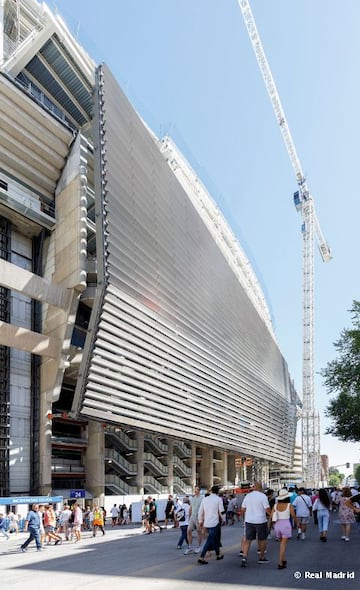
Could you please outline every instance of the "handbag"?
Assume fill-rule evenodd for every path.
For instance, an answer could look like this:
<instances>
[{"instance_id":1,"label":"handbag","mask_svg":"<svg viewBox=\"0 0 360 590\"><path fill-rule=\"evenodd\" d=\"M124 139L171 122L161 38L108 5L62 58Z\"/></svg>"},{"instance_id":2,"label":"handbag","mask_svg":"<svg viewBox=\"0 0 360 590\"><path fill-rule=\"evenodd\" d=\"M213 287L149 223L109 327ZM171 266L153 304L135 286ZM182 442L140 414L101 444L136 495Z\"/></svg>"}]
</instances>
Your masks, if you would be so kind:
<instances>
[{"instance_id":1,"label":"handbag","mask_svg":"<svg viewBox=\"0 0 360 590\"><path fill-rule=\"evenodd\" d=\"M272 521L273 523L277 522L278 518L277 511L275 507L273 514L272 515Z\"/></svg>"}]
</instances>

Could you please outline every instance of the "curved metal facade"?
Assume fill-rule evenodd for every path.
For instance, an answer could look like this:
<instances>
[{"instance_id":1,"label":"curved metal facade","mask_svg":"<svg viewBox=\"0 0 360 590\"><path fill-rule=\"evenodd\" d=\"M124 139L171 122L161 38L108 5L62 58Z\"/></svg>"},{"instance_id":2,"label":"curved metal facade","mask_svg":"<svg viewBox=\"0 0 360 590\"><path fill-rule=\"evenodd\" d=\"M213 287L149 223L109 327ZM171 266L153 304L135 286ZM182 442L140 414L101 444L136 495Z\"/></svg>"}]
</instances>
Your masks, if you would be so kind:
<instances>
[{"instance_id":1,"label":"curved metal facade","mask_svg":"<svg viewBox=\"0 0 360 590\"><path fill-rule=\"evenodd\" d=\"M94 419L126 425L282 463L291 463L295 436L295 395L285 362L269 330L256 310L190 199L161 154L159 145L131 106L107 68L103 66L98 69L95 107L97 194L97 234L98 290L94 306L72 411Z\"/></svg>"}]
</instances>

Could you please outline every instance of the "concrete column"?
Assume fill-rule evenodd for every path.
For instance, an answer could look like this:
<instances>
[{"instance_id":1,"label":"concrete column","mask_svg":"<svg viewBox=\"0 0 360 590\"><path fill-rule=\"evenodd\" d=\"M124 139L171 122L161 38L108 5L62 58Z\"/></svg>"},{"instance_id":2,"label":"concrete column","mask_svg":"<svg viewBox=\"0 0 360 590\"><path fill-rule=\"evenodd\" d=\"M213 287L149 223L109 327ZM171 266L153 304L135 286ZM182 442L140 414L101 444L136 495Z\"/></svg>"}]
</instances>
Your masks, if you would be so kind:
<instances>
[{"instance_id":1,"label":"concrete column","mask_svg":"<svg viewBox=\"0 0 360 590\"><path fill-rule=\"evenodd\" d=\"M88 446L85 458L86 482L86 486L88 490L99 502L100 506L104 506L105 496L105 431L103 426L101 423L93 421L89 421L88 426Z\"/></svg>"},{"instance_id":2,"label":"concrete column","mask_svg":"<svg viewBox=\"0 0 360 590\"><path fill-rule=\"evenodd\" d=\"M227 452L222 452L222 463L219 464L219 472L218 474L220 478L220 482L221 484L226 486L228 482L228 456Z\"/></svg>"},{"instance_id":3,"label":"concrete column","mask_svg":"<svg viewBox=\"0 0 360 590\"><path fill-rule=\"evenodd\" d=\"M193 493L197 484L197 480L196 461L196 444L192 443L191 448L192 453L191 454L191 484Z\"/></svg>"},{"instance_id":4,"label":"concrete column","mask_svg":"<svg viewBox=\"0 0 360 590\"><path fill-rule=\"evenodd\" d=\"M213 485L213 449L202 447L201 452L202 450L202 458L200 464L199 472L200 478L200 485L203 487L208 488Z\"/></svg>"},{"instance_id":5,"label":"concrete column","mask_svg":"<svg viewBox=\"0 0 360 590\"><path fill-rule=\"evenodd\" d=\"M138 469L136 479L136 483L138 490L138 494L144 496L144 432L138 431L136 432L137 450L135 454Z\"/></svg>"},{"instance_id":6,"label":"concrete column","mask_svg":"<svg viewBox=\"0 0 360 590\"><path fill-rule=\"evenodd\" d=\"M174 479L173 458L173 441L171 440L167 440L168 447L167 460L168 470L168 474L166 482L168 487L168 492L173 495Z\"/></svg>"},{"instance_id":7,"label":"concrete column","mask_svg":"<svg viewBox=\"0 0 360 590\"><path fill-rule=\"evenodd\" d=\"M235 463L235 455L230 454L232 455L228 455L227 462L228 460L228 481L230 481L234 486L236 481L237 475L237 469Z\"/></svg>"},{"instance_id":8,"label":"concrete column","mask_svg":"<svg viewBox=\"0 0 360 590\"><path fill-rule=\"evenodd\" d=\"M39 444L39 464L40 486L39 492L41 496L51 494L52 490L52 484L51 477L52 473L51 468L52 446L51 440L52 432L52 428L51 411L52 405L48 398L46 392L42 392L40 396L40 421Z\"/></svg>"}]
</instances>

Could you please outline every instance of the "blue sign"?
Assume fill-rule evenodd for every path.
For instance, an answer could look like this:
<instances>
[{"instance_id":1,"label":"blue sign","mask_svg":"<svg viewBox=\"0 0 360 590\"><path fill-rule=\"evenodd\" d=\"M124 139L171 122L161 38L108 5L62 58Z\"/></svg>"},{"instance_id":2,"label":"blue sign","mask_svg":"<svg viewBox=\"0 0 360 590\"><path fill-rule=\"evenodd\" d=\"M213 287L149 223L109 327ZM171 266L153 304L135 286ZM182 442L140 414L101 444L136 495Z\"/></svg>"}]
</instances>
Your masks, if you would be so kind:
<instances>
[{"instance_id":1,"label":"blue sign","mask_svg":"<svg viewBox=\"0 0 360 590\"><path fill-rule=\"evenodd\" d=\"M85 490L70 490L70 498L74 499L79 498L85 498Z\"/></svg>"},{"instance_id":2,"label":"blue sign","mask_svg":"<svg viewBox=\"0 0 360 590\"><path fill-rule=\"evenodd\" d=\"M11 505L32 504L42 504L63 503L63 496L22 496L20 497L0 497L0 505Z\"/></svg>"}]
</instances>

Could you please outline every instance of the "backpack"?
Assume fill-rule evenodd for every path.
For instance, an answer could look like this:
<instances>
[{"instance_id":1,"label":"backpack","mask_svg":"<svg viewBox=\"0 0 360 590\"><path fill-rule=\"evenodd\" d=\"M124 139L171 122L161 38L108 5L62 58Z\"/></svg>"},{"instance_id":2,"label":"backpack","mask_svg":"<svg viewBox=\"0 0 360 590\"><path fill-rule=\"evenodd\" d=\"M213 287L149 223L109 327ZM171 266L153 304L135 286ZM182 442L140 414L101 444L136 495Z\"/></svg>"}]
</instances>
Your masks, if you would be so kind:
<instances>
[{"instance_id":1,"label":"backpack","mask_svg":"<svg viewBox=\"0 0 360 590\"><path fill-rule=\"evenodd\" d=\"M185 521L185 510L181 508L176 512L176 516L178 521L181 522Z\"/></svg>"}]
</instances>

